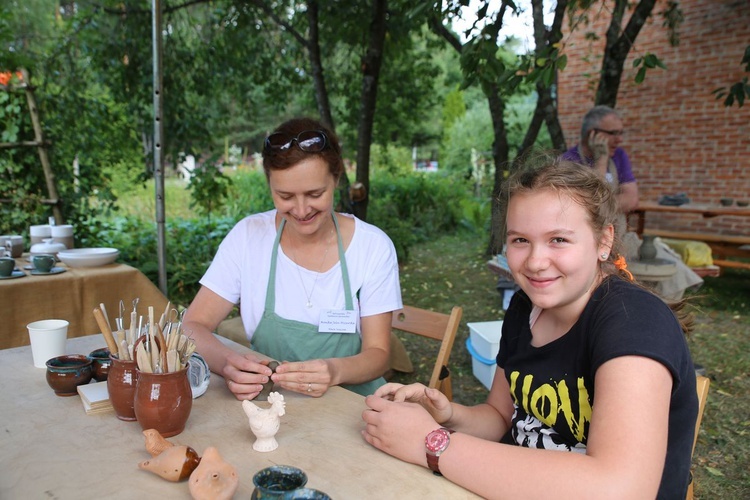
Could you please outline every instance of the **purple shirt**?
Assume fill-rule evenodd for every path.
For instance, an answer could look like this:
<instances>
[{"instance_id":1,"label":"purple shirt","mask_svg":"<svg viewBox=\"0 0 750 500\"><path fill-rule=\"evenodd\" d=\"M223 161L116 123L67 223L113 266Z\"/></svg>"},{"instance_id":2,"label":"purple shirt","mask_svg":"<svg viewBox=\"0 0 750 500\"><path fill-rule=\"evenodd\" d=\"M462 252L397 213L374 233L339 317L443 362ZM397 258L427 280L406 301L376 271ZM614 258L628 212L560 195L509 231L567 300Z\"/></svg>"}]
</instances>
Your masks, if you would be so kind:
<instances>
[{"instance_id":1,"label":"purple shirt","mask_svg":"<svg viewBox=\"0 0 750 500\"><path fill-rule=\"evenodd\" d=\"M631 183L636 181L631 167L631 163L627 154L622 148L617 147L612 158L616 168L618 177L619 184ZM586 165L593 167L593 158L583 158L579 155L578 144L562 154L563 159Z\"/></svg>"}]
</instances>

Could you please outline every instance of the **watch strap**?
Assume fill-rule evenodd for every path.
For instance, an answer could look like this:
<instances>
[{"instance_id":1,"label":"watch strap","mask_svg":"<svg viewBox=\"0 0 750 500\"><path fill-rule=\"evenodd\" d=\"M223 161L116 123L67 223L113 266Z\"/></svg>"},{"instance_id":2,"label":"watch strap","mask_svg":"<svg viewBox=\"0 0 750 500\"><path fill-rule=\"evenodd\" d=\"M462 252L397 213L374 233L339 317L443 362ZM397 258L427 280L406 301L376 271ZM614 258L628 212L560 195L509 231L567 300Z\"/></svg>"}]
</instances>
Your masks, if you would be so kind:
<instances>
[{"instance_id":1,"label":"watch strap","mask_svg":"<svg viewBox=\"0 0 750 500\"><path fill-rule=\"evenodd\" d=\"M439 457L447 448L448 442L444 448L437 453L433 453L428 450L426 453L427 464L429 469L433 471L434 474L438 476L442 476L439 467ZM453 429L443 427L438 430L447 431L448 434L451 434L455 432Z\"/></svg>"}]
</instances>

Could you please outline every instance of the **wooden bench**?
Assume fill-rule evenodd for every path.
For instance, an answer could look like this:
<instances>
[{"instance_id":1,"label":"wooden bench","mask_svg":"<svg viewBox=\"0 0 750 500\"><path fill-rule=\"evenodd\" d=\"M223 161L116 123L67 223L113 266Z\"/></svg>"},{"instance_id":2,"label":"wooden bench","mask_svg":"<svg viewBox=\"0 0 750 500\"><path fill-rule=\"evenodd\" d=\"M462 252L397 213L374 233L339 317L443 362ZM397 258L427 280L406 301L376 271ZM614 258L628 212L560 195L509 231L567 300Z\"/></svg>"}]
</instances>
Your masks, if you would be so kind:
<instances>
[{"instance_id":1,"label":"wooden bench","mask_svg":"<svg viewBox=\"0 0 750 500\"><path fill-rule=\"evenodd\" d=\"M646 229L643 233L666 238L688 240L702 241L709 245L715 257L713 260L715 266L730 268L737 268L750 270L750 262L743 262L732 260L728 260L727 257L737 257L750 259L750 237L735 235L725 235L706 233L677 231L657 229Z\"/></svg>"}]
</instances>

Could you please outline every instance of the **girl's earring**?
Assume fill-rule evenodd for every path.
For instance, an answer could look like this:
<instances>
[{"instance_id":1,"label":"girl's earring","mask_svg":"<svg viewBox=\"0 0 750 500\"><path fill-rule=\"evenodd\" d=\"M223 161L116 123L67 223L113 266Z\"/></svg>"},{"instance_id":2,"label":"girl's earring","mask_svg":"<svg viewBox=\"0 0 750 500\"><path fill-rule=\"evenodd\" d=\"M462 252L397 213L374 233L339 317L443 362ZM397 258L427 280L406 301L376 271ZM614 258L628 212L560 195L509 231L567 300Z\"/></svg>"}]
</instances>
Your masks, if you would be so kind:
<instances>
[{"instance_id":1,"label":"girl's earring","mask_svg":"<svg viewBox=\"0 0 750 500\"><path fill-rule=\"evenodd\" d=\"M603 260L607 260L608 256L608 254L606 253L602 253L601 255L601 259Z\"/></svg>"}]
</instances>

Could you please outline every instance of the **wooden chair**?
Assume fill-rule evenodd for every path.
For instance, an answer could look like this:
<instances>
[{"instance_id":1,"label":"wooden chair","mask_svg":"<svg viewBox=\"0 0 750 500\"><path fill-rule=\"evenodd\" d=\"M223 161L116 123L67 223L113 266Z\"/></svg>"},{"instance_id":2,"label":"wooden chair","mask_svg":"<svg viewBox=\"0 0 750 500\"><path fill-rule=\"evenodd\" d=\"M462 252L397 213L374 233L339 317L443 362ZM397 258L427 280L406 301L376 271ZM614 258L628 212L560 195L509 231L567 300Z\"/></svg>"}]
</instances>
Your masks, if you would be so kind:
<instances>
[{"instance_id":1,"label":"wooden chair","mask_svg":"<svg viewBox=\"0 0 750 500\"><path fill-rule=\"evenodd\" d=\"M462 315L462 307L454 306L450 314L446 314L404 305L403 310L393 311L392 328L401 331L418 335L436 340L441 342L440 347L428 386L440 390L452 401L452 390L450 372L447 365Z\"/></svg>"},{"instance_id":2,"label":"wooden chair","mask_svg":"<svg viewBox=\"0 0 750 500\"><path fill-rule=\"evenodd\" d=\"M703 415L705 408L709 390L710 380L708 377L697 375L696 386L699 402L699 406L697 418L695 426L695 433L693 447L693 454L694 452ZM686 500L693 500L693 492L694 478L691 473L691 480L689 484L687 493Z\"/></svg>"}]
</instances>

